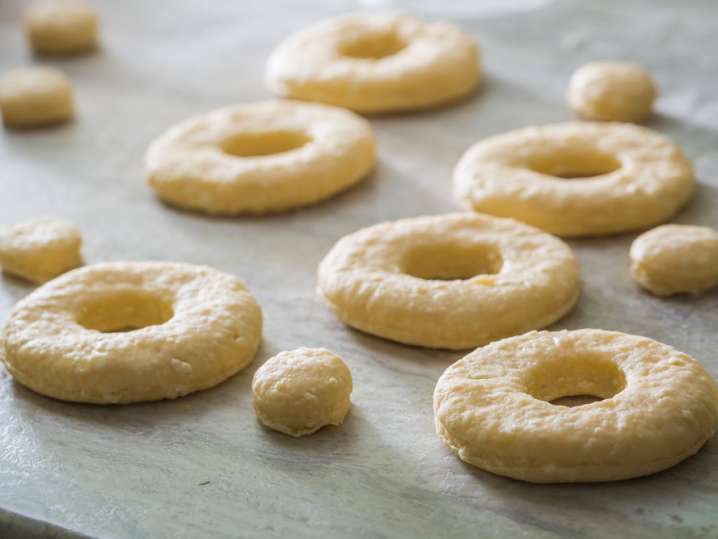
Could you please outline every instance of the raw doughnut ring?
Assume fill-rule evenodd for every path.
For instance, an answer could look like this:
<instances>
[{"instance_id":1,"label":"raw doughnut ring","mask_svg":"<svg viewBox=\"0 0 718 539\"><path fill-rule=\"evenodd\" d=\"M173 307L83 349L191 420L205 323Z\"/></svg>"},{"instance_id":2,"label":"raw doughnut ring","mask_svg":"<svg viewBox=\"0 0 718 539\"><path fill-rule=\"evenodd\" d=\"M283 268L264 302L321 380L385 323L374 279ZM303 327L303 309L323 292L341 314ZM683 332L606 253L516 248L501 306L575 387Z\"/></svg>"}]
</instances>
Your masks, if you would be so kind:
<instances>
[{"instance_id":1,"label":"raw doughnut ring","mask_svg":"<svg viewBox=\"0 0 718 539\"><path fill-rule=\"evenodd\" d=\"M266 101L229 107L191 118L172 128L150 146L146 159L149 183L164 201L186 208L216 214L260 213L285 210L325 199L360 181L375 165L375 148L373 134L367 121L348 111L328 106L288 101Z\"/></svg>"},{"instance_id":2,"label":"raw doughnut ring","mask_svg":"<svg viewBox=\"0 0 718 539\"><path fill-rule=\"evenodd\" d=\"M208 267L177 263L152 262L101 263L72 271L44 285L19 302L12 311L3 331L7 366L14 379L39 393L62 400L103 404L127 403L175 398L219 384L251 362L261 339L262 318L260 309L253 297L237 278Z\"/></svg>"},{"instance_id":3,"label":"raw doughnut ring","mask_svg":"<svg viewBox=\"0 0 718 539\"><path fill-rule=\"evenodd\" d=\"M696 360L666 345L647 338L602 330L585 329L576 331L534 332L496 342L476 350L448 368L440 378L433 393L436 432L463 461L496 474L538 483L604 481L625 479L649 474L668 468L696 453L713 434L718 416L718 390L713 379ZM570 395L594 395L604 400L573 407L551 404L554 400Z\"/></svg>"},{"instance_id":4,"label":"raw doughnut ring","mask_svg":"<svg viewBox=\"0 0 718 539\"><path fill-rule=\"evenodd\" d=\"M649 72L639 65L631 62L599 61L583 65L572 75L567 94L567 99L572 109L581 117L592 120L608 121L639 122L651 114L655 99L658 94L655 83Z\"/></svg>"},{"instance_id":5,"label":"raw doughnut ring","mask_svg":"<svg viewBox=\"0 0 718 539\"><path fill-rule=\"evenodd\" d=\"M520 129L480 141L467 151L457 165L454 176L455 196L466 208L505 217L512 217L560 236L579 236L613 234L652 226L668 219L687 203L693 192L695 181L691 165L678 147L666 138L651 130L630 124L612 123L561 123Z\"/></svg>"},{"instance_id":6,"label":"raw doughnut ring","mask_svg":"<svg viewBox=\"0 0 718 539\"><path fill-rule=\"evenodd\" d=\"M577 263L571 249L559 239L516 221L468 213L413 218L379 224L361 230L343 238L335 245L320 264L318 274L319 291L343 322L362 331L404 343L436 348L465 349L485 344L493 340L547 326L568 313L579 295L579 276Z\"/></svg>"},{"instance_id":7,"label":"raw doughnut ring","mask_svg":"<svg viewBox=\"0 0 718 539\"><path fill-rule=\"evenodd\" d=\"M253 404L257 417L261 423L270 428L296 437L311 434L327 425L341 425L351 406L352 378L348 367L340 357L325 349L300 348L296 350L282 352L266 361L255 373L252 384Z\"/></svg>"},{"instance_id":8,"label":"raw doughnut ring","mask_svg":"<svg viewBox=\"0 0 718 539\"><path fill-rule=\"evenodd\" d=\"M680 293L698 293L718 285L718 231L706 227L682 225L663 225L640 235L633 243L630 250L632 276L642 287L657 295L663 296Z\"/></svg>"},{"instance_id":9,"label":"raw doughnut ring","mask_svg":"<svg viewBox=\"0 0 718 539\"><path fill-rule=\"evenodd\" d=\"M374 113L426 108L457 100L471 93L480 82L481 74L477 47L468 35L455 25L445 22L427 24L412 17L386 13L382 14L352 14L325 20L291 36L278 46L269 59L267 78L269 87L279 95L342 106L362 113Z\"/></svg>"}]
</instances>

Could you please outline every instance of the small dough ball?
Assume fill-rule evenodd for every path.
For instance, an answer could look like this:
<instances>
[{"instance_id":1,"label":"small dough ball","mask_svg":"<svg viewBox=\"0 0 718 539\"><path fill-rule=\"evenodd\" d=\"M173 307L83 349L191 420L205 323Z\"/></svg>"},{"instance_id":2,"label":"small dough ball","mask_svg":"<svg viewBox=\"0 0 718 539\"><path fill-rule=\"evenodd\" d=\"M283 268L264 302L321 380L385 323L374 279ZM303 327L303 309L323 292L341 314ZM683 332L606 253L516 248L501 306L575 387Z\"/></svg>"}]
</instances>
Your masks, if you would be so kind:
<instances>
[{"instance_id":1,"label":"small dough ball","mask_svg":"<svg viewBox=\"0 0 718 539\"><path fill-rule=\"evenodd\" d=\"M641 286L656 295L665 296L680 293L698 293L718 285L718 231L707 227L682 225L665 225L653 229L639 236L633 243L630 250L632 276Z\"/></svg>"},{"instance_id":2,"label":"small dough ball","mask_svg":"<svg viewBox=\"0 0 718 539\"><path fill-rule=\"evenodd\" d=\"M632 122L639 122L651 114L657 91L656 84L648 71L638 64L627 62L599 61L583 65L571 76L567 97L570 106L579 116L590 120Z\"/></svg>"},{"instance_id":3,"label":"small dough ball","mask_svg":"<svg viewBox=\"0 0 718 539\"><path fill-rule=\"evenodd\" d=\"M16 69L6 72L0 79L0 111L5 126L17 128L33 127L61 123L73 118L73 92L71 82L61 71L46 67L29 67Z\"/></svg>"},{"instance_id":4,"label":"small dough ball","mask_svg":"<svg viewBox=\"0 0 718 539\"><path fill-rule=\"evenodd\" d=\"M297 437L313 433L322 427L328 425L341 425L351 405L352 377L347 365L336 355L325 349L300 348L295 350L282 352L265 362L256 372L252 383L253 403L259 421L269 428Z\"/></svg>"},{"instance_id":5,"label":"small dough ball","mask_svg":"<svg viewBox=\"0 0 718 539\"><path fill-rule=\"evenodd\" d=\"M63 220L48 218L40 218L17 224L0 232L0 264L6 272L36 283L43 283L82 264L80 249L82 240L80 231L73 224Z\"/></svg>"},{"instance_id":6,"label":"small dough ball","mask_svg":"<svg viewBox=\"0 0 718 539\"><path fill-rule=\"evenodd\" d=\"M73 55L95 49L97 44L98 13L93 7L82 2L76 1L48 1L35 4L28 9L24 18L25 31L33 51L38 54L53 55Z\"/></svg>"}]
</instances>

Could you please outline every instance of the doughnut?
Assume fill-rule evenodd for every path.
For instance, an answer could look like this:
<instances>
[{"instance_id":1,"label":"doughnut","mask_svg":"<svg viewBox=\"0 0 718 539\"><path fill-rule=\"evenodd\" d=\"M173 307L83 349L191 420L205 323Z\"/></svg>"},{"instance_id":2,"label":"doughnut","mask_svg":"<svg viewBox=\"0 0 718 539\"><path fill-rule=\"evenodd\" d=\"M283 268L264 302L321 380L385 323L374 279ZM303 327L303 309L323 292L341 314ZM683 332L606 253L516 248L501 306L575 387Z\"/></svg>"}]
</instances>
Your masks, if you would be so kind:
<instances>
[{"instance_id":1,"label":"doughnut","mask_svg":"<svg viewBox=\"0 0 718 539\"><path fill-rule=\"evenodd\" d=\"M576 114L588 120L630 122L640 122L650 115L658 93L655 82L648 71L638 64L627 62L605 61L596 61L584 65L574 72L570 80L567 96L567 101Z\"/></svg>"},{"instance_id":2,"label":"doughnut","mask_svg":"<svg viewBox=\"0 0 718 539\"><path fill-rule=\"evenodd\" d=\"M472 93L481 80L478 49L471 38L458 27L447 22L426 23L409 16L386 13L352 14L324 20L289 37L276 48L269 59L266 80L271 90L282 96L340 106L362 113L384 113L428 108L455 101Z\"/></svg>"},{"instance_id":3,"label":"doughnut","mask_svg":"<svg viewBox=\"0 0 718 539\"><path fill-rule=\"evenodd\" d=\"M4 125L11 128L26 128L63 123L72 119L74 114L72 85L68 78L59 70L47 67L29 67L13 69L0 76L0 111Z\"/></svg>"},{"instance_id":4,"label":"doughnut","mask_svg":"<svg viewBox=\"0 0 718 539\"><path fill-rule=\"evenodd\" d=\"M630 253L632 278L641 286L655 295L664 296L680 293L691 293L696 294L714 287L718 285L718 231L707 227L682 225L664 225L651 230L639 236L631 245Z\"/></svg>"},{"instance_id":5,"label":"doughnut","mask_svg":"<svg viewBox=\"0 0 718 539\"><path fill-rule=\"evenodd\" d=\"M669 219L692 197L695 181L691 164L676 145L658 133L632 124L574 122L524 128L482 140L469 149L459 161L454 174L454 195L465 208L504 217L512 217L554 234L566 237L591 236L614 234L653 226Z\"/></svg>"},{"instance_id":6,"label":"doughnut","mask_svg":"<svg viewBox=\"0 0 718 539\"><path fill-rule=\"evenodd\" d=\"M67 221L53 218L39 218L19 223L0 231L0 264L6 272L35 283L43 283L83 264L80 251L82 240L81 233L75 225Z\"/></svg>"},{"instance_id":7,"label":"doughnut","mask_svg":"<svg viewBox=\"0 0 718 539\"><path fill-rule=\"evenodd\" d=\"M98 16L97 11L91 6L81 1L64 1L45 1L34 4L27 11L24 18L25 33L32 49L35 54L58 56L73 55L97 49L97 38Z\"/></svg>"},{"instance_id":8,"label":"doughnut","mask_svg":"<svg viewBox=\"0 0 718 539\"><path fill-rule=\"evenodd\" d=\"M368 122L350 112L333 107L289 101L264 101L224 108L189 119L170 129L150 146L146 158L149 184L165 202L188 209L214 214L256 214L286 210L320 201L348 188L368 174L376 161L374 138Z\"/></svg>"},{"instance_id":9,"label":"doughnut","mask_svg":"<svg viewBox=\"0 0 718 539\"><path fill-rule=\"evenodd\" d=\"M318 271L318 289L340 320L351 327L401 343L441 349L468 349L502 338L549 325L566 314L576 302L579 292L579 274L577 262L571 249L559 239L516 221L468 212L406 219L371 226L342 238L321 261Z\"/></svg>"},{"instance_id":10,"label":"doughnut","mask_svg":"<svg viewBox=\"0 0 718 539\"><path fill-rule=\"evenodd\" d=\"M252 381L253 404L258 420L267 427L295 437L311 434L327 425L341 425L351 406L352 378L349 369L342 359L328 350L321 348L300 348L295 350L282 352L265 362L256 372Z\"/></svg>"},{"instance_id":11,"label":"doughnut","mask_svg":"<svg viewBox=\"0 0 718 539\"><path fill-rule=\"evenodd\" d=\"M41 394L61 400L101 404L119 404L176 398L217 385L249 364L254 356L261 339L262 317L258 304L239 279L208 267L168 262L118 262L93 265L74 270L44 285L16 304L0 336L5 341L6 363L10 373L16 381Z\"/></svg>"},{"instance_id":12,"label":"doughnut","mask_svg":"<svg viewBox=\"0 0 718 539\"><path fill-rule=\"evenodd\" d=\"M594 482L626 479L650 474L670 467L694 454L713 436L718 414L718 389L714 381L697 360L666 345L647 338L612 331L583 329L574 331L534 332L498 341L474 351L449 367L439 379L434 392L434 410L436 431L450 449L463 461L495 474L536 483ZM596 401L571 407L556 403L559 398L578 395L593 396Z\"/></svg>"}]
</instances>

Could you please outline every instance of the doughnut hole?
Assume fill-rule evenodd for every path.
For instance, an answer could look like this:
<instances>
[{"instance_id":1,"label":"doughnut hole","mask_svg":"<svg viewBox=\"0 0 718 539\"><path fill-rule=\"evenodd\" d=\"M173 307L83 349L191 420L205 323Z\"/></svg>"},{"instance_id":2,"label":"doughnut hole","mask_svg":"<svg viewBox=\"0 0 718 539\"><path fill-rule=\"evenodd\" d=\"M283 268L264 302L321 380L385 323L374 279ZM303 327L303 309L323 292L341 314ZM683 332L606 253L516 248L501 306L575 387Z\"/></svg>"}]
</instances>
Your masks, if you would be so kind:
<instances>
[{"instance_id":1,"label":"doughnut hole","mask_svg":"<svg viewBox=\"0 0 718 539\"><path fill-rule=\"evenodd\" d=\"M61 71L55 68L34 66L13 69L0 76L0 112L4 126L11 128L28 128L59 124L70 121L74 115L73 86L68 77Z\"/></svg>"},{"instance_id":2,"label":"doughnut hole","mask_svg":"<svg viewBox=\"0 0 718 539\"><path fill-rule=\"evenodd\" d=\"M415 246L409 249L404 257L402 267L403 273L425 280L466 280L481 275L493 275L500 272L503 264L502 256L497 246L490 244L459 245L455 244L427 244Z\"/></svg>"},{"instance_id":3,"label":"doughnut hole","mask_svg":"<svg viewBox=\"0 0 718 539\"><path fill-rule=\"evenodd\" d=\"M610 359L600 355L584 355L580 356L557 357L549 359L527 372L525 376L526 392L538 400L546 401L558 406L578 406L610 398L622 391L625 387L626 383L625 375L618 365Z\"/></svg>"},{"instance_id":4,"label":"doughnut hole","mask_svg":"<svg viewBox=\"0 0 718 539\"><path fill-rule=\"evenodd\" d=\"M301 148L307 144L312 140L310 136L301 131L293 131L287 130L285 131L255 132L256 133L247 132L234 135L224 140L220 145L222 151L226 154L238 157L259 157L277 154L287 152Z\"/></svg>"},{"instance_id":5,"label":"doughnut hole","mask_svg":"<svg viewBox=\"0 0 718 539\"><path fill-rule=\"evenodd\" d=\"M640 65L630 62L598 61L586 64L577 69L571 77L567 94L568 103L577 115L585 119L603 121L638 122L643 120L651 114L658 90L651 74Z\"/></svg>"},{"instance_id":6,"label":"doughnut hole","mask_svg":"<svg viewBox=\"0 0 718 539\"><path fill-rule=\"evenodd\" d=\"M555 149L529 156L524 164L525 167L535 172L561 179L591 178L609 174L621 168L621 162L612 155L590 147L571 148L565 147L559 149Z\"/></svg>"},{"instance_id":7,"label":"doughnut hole","mask_svg":"<svg viewBox=\"0 0 718 539\"><path fill-rule=\"evenodd\" d=\"M70 0L56 1L50 0L35 2L29 7L24 16L24 25L27 38L34 53L43 55L62 56L69 56L91 51L97 48L99 17L97 10L93 7L80 0Z\"/></svg>"},{"instance_id":8,"label":"doughnut hole","mask_svg":"<svg viewBox=\"0 0 718 539\"><path fill-rule=\"evenodd\" d=\"M401 38L395 30L364 34L351 37L338 47L340 55L354 59L371 60L380 60L398 53L408 45L406 41Z\"/></svg>"},{"instance_id":9,"label":"doughnut hole","mask_svg":"<svg viewBox=\"0 0 718 539\"><path fill-rule=\"evenodd\" d=\"M143 290L131 288L123 288L101 296L93 298L81 304L76 320L81 326L87 329L107 333L126 332L163 324L172 318L174 314L172 303L156 294Z\"/></svg>"}]
</instances>

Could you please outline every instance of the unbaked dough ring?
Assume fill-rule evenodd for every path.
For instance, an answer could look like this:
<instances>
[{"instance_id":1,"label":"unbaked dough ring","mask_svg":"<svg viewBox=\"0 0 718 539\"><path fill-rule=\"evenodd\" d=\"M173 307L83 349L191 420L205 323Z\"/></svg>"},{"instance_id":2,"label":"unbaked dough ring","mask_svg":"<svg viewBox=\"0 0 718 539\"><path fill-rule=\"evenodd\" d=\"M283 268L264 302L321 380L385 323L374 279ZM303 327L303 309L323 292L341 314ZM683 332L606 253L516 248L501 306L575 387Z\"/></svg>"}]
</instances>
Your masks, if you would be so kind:
<instances>
[{"instance_id":1,"label":"unbaked dough ring","mask_svg":"<svg viewBox=\"0 0 718 539\"><path fill-rule=\"evenodd\" d=\"M691 293L696 294L714 287L718 285L718 231L707 227L683 225L663 225L641 235L632 243L630 251L632 277L644 288L656 295L663 296L681 293Z\"/></svg>"},{"instance_id":2,"label":"unbaked dough ring","mask_svg":"<svg viewBox=\"0 0 718 539\"><path fill-rule=\"evenodd\" d=\"M342 238L323 259L318 269L318 289L339 318L348 325L366 332L403 343L435 348L468 349L504 337L547 326L565 315L575 303L579 293L579 276L577 262L570 248L559 239L516 221L467 212L407 219L375 225Z\"/></svg>"},{"instance_id":3,"label":"unbaked dough ring","mask_svg":"<svg viewBox=\"0 0 718 539\"><path fill-rule=\"evenodd\" d=\"M39 393L62 400L103 404L116 404L176 398L218 384L250 363L261 340L262 317L259 306L239 279L208 267L166 262L121 262L94 265L72 271L44 285L19 302L12 311L3 331L7 366L14 379Z\"/></svg>"},{"instance_id":4,"label":"unbaked dough ring","mask_svg":"<svg viewBox=\"0 0 718 539\"><path fill-rule=\"evenodd\" d=\"M457 100L471 93L479 84L481 77L478 50L471 38L458 27L447 22L425 23L409 16L386 13L351 14L322 21L289 37L277 47L269 59L267 81L270 88L279 95L340 106L364 113L376 113L427 108Z\"/></svg>"},{"instance_id":5,"label":"unbaked dough ring","mask_svg":"<svg viewBox=\"0 0 718 539\"><path fill-rule=\"evenodd\" d=\"M718 390L713 379L696 360L668 346L647 338L609 331L586 329L577 331L533 332L496 342L473 352L448 368L438 381L434 393L435 428L445 443L465 462L496 474L537 483L605 481L625 479L650 474L670 467L696 453L713 434L718 416ZM592 395L605 399L575 407L556 405L549 402L570 395Z\"/></svg>"},{"instance_id":6,"label":"unbaked dough ring","mask_svg":"<svg viewBox=\"0 0 718 539\"><path fill-rule=\"evenodd\" d=\"M691 164L675 144L655 131L630 124L574 122L524 128L482 140L467 151L457 165L454 176L455 197L466 208L499 216L515 218L554 234L568 237L613 234L652 226L667 220L686 204L693 192L695 181Z\"/></svg>"},{"instance_id":7,"label":"unbaked dough ring","mask_svg":"<svg viewBox=\"0 0 718 539\"><path fill-rule=\"evenodd\" d=\"M149 183L163 200L174 205L213 214L263 213L284 210L317 202L348 188L368 174L375 164L375 148L373 134L367 121L348 111L328 106L290 101L265 101L228 107L189 119L172 128L150 146L146 159Z\"/></svg>"}]
</instances>

